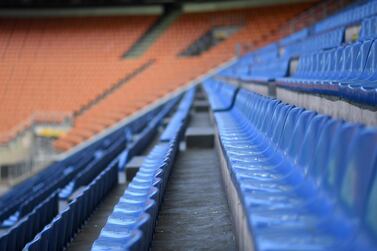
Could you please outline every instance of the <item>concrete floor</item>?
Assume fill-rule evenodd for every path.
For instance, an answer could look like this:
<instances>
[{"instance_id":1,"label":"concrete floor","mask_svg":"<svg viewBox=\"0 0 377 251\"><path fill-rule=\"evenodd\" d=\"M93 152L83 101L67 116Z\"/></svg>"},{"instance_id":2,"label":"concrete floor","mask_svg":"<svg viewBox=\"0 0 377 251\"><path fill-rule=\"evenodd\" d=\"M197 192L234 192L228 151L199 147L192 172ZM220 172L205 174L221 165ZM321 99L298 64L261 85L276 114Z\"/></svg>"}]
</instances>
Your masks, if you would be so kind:
<instances>
[{"instance_id":1,"label":"concrete floor","mask_svg":"<svg viewBox=\"0 0 377 251\"><path fill-rule=\"evenodd\" d=\"M173 169L167 188L159 215L154 237L151 250L236 250L230 215L225 195L223 191L219 170L219 161L216 152L212 149L189 149L181 153Z\"/></svg>"},{"instance_id":2,"label":"concrete floor","mask_svg":"<svg viewBox=\"0 0 377 251\"><path fill-rule=\"evenodd\" d=\"M217 153L214 148L188 148L184 152L180 152L169 179L163 202L160 210L153 240L151 246L152 251L181 250L236 250L235 238L232 229L231 217L226 198L222 185L220 170L220 163ZM209 116L208 112L192 113L190 127L210 127Z\"/></svg>"}]
</instances>

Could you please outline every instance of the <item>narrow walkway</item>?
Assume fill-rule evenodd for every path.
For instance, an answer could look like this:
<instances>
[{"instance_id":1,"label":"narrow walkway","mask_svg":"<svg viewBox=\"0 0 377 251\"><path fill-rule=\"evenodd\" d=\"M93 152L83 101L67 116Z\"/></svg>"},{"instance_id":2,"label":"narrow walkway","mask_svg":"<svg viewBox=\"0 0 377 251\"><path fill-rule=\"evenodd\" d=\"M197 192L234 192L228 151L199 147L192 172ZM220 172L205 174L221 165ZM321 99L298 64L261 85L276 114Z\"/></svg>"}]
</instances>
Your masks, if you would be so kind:
<instances>
[{"instance_id":1,"label":"narrow walkway","mask_svg":"<svg viewBox=\"0 0 377 251\"><path fill-rule=\"evenodd\" d=\"M88 220L87 222L68 246L67 250L72 251L83 251L90 250L94 241L98 238L100 232L106 223L107 219L112 212L115 206L118 202L120 198L123 194L126 188L126 184L118 184L106 197L101 203Z\"/></svg>"},{"instance_id":2,"label":"narrow walkway","mask_svg":"<svg viewBox=\"0 0 377 251\"><path fill-rule=\"evenodd\" d=\"M230 214L224 191L223 191L220 171L219 167L220 165L217 153L214 148L189 148L180 153L170 176L155 230L154 238L151 247L152 251L181 250L236 250L236 246L232 229ZM191 122L189 126L202 127L210 126L208 112L197 112L192 115Z\"/></svg>"}]
</instances>

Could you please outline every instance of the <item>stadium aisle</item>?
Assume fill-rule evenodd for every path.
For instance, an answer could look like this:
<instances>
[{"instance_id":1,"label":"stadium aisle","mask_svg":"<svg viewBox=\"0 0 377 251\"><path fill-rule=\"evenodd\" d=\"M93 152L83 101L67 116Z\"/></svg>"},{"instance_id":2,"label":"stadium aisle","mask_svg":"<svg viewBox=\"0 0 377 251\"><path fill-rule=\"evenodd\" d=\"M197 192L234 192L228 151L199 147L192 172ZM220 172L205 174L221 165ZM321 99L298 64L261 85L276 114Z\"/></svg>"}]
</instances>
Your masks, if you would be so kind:
<instances>
[{"instance_id":1,"label":"stadium aisle","mask_svg":"<svg viewBox=\"0 0 377 251\"><path fill-rule=\"evenodd\" d=\"M236 250L230 215L226 198L222 185L219 166L220 166L219 159L214 148L204 148L188 147L185 151L181 151L173 168L172 171L156 225L154 237L151 247L152 251L163 250ZM211 127L208 112L194 112L191 116L189 127L207 127Z\"/></svg>"}]
</instances>

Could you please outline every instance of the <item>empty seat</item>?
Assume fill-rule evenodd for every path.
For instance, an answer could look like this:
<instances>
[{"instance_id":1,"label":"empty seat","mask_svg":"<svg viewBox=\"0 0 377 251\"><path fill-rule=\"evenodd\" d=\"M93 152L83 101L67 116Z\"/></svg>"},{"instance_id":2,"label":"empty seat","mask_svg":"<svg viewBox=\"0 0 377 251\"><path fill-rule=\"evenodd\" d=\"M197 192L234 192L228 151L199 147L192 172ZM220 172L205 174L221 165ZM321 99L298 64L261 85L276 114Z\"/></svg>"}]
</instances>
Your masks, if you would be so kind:
<instances>
[{"instance_id":1,"label":"empty seat","mask_svg":"<svg viewBox=\"0 0 377 251\"><path fill-rule=\"evenodd\" d=\"M237 189L247 220L258 250L287 250L296 249L337 250L372 250L376 248L375 235L366 224L367 210L373 193L372 186L375 182L377 153L377 130L360 125L339 121L256 94L242 89L237 95L235 107L228 112L216 112L215 117L220 140L234 184Z\"/></svg>"},{"instance_id":2,"label":"empty seat","mask_svg":"<svg viewBox=\"0 0 377 251\"><path fill-rule=\"evenodd\" d=\"M365 19L364 19L361 26L360 36L359 40L364 40L375 39L376 37L377 21L377 17L373 17Z\"/></svg>"}]
</instances>

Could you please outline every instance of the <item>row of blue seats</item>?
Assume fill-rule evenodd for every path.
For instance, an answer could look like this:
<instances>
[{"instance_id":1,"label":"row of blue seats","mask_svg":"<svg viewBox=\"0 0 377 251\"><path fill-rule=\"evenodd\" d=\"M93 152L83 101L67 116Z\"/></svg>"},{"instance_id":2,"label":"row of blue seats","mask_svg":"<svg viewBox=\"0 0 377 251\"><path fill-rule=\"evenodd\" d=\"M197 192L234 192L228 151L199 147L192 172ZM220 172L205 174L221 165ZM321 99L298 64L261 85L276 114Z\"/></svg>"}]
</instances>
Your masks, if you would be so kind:
<instances>
[{"instance_id":1,"label":"row of blue seats","mask_svg":"<svg viewBox=\"0 0 377 251\"><path fill-rule=\"evenodd\" d=\"M313 51L318 51L324 49L334 48L342 44L344 36L344 28L340 28L321 34L312 36L300 41L281 48L280 57L279 54L277 44L274 43L261 49L243 56L238 62L230 67L233 71L225 72L225 76L236 78L247 81L257 81L264 82L287 76L288 72L289 64L290 59Z\"/></svg>"},{"instance_id":2,"label":"row of blue seats","mask_svg":"<svg viewBox=\"0 0 377 251\"><path fill-rule=\"evenodd\" d=\"M148 250L153 234L154 227L159 208L173 161L178 147L178 140L176 138L168 143L161 143L154 147L127 188L120 200L109 217L106 224L102 230L99 237L93 244L92 250Z\"/></svg>"},{"instance_id":3,"label":"row of blue seats","mask_svg":"<svg viewBox=\"0 0 377 251\"><path fill-rule=\"evenodd\" d=\"M280 77L287 76L289 67L289 59L287 58L279 58L275 59L271 59L268 63L258 64L254 64L250 67L250 71L245 75L241 76L242 80L250 80L260 82L264 82L271 81L275 79Z\"/></svg>"},{"instance_id":4,"label":"row of blue seats","mask_svg":"<svg viewBox=\"0 0 377 251\"><path fill-rule=\"evenodd\" d=\"M184 130L183 123L178 124L172 119L162 135L169 130L170 141L164 141L165 137L160 138L161 143L157 144L148 155L136 175L131 182L110 216L101 232L99 237L93 244L92 250L148 250L153 234L155 223L162 200L171 168L178 150L179 142L182 136ZM194 94L193 88L186 94L173 117L178 114L182 114L182 108L187 117L191 105ZM171 130L170 124L177 128L176 130ZM175 135L171 134L175 131Z\"/></svg>"},{"instance_id":5,"label":"row of blue seats","mask_svg":"<svg viewBox=\"0 0 377 251\"><path fill-rule=\"evenodd\" d=\"M365 40L376 39L377 33L377 18L376 16L372 16L374 17L364 19L362 23L360 33L359 40L361 41Z\"/></svg>"},{"instance_id":6,"label":"row of blue seats","mask_svg":"<svg viewBox=\"0 0 377 251\"><path fill-rule=\"evenodd\" d=\"M268 45L254 51L253 50L252 57L252 62L255 63L262 63L267 62L272 59L276 59L279 55L279 48L278 44L274 43L272 43Z\"/></svg>"},{"instance_id":7,"label":"row of blue seats","mask_svg":"<svg viewBox=\"0 0 377 251\"><path fill-rule=\"evenodd\" d=\"M5 208L5 212L3 216L11 213L8 218L4 219L2 223L1 227L6 228L10 227L14 225L25 215L33 210L33 208L41 203L48 197L56 191L61 188L66 184L73 178L75 174L75 169L69 167L60 172L56 172L61 176L53 175L53 174L48 178L46 176L46 180L40 183L43 187L38 186L34 187L38 189L31 188L29 192L20 197L25 201L18 203L17 198L14 204L11 201L9 206ZM83 168L87 164L88 164L91 159L89 156L82 159L77 165L79 168ZM62 166L59 168L63 168Z\"/></svg>"},{"instance_id":8,"label":"row of blue seats","mask_svg":"<svg viewBox=\"0 0 377 251\"><path fill-rule=\"evenodd\" d=\"M99 170L108 164L109 158L98 158L101 152L108 153L113 150L118 151L118 146L113 147L114 141L121 145L124 143L118 141L130 138L129 134L133 135L139 133L145 126L153 118L163 110L169 110L176 100L170 100L170 101L156 108L119 129L102 139L94 143L71 156L59 162L54 163L38 174L23 182L15 187L0 198L0 226L6 228L14 225L17 221L28 213L36 206L44 200L51 194L58 189L67 188L61 193L64 198L68 197L74 189L83 184L70 183L76 176L85 177L81 174L87 170L96 169L95 166ZM91 180L89 179L86 184ZM93 174L93 172L88 173Z\"/></svg>"},{"instance_id":9,"label":"row of blue seats","mask_svg":"<svg viewBox=\"0 0 377 251\"><path fill-rule=\"evenodd\" d=\"M338 24L328 29L316 31L311 28L306 28L280 40L278 43L272 43L262 48L252 52L242 57L237 64L232 67L242 68L234 71L230 76L240 78L243 80L257 80L266 81L278 77L284 77L286 67L286 63L289 59L315 51L325 50L338 47L342 44L344 40L345 28L348 23ZM376 37L377 18L372 16L377 13L373 8L377 8L377 3L367 3L363 5L351 8L343 13L360 13L369 8L369 12L355 19L357 21L362 21L360 37L359 40L375 39Z\"/></svg>"},{"instance_id":10,"label":"row of blue seats","mask_svg":"<svg viewBox=\"0 0 377 251\"><path fill-rule=\"evenodd\" d=\"M247 81L252 80L268 81L277 77L283 77L287 74L286 67L286 60L312 52L331 49L339 46L343 44L346 24L342 25L338 25L330 29L321 31L316 33L311 28L307 28L293 34L281 40L277 43L273 43L250 53L242 57L233 67L238 69L232 71L234 73L228 72L230 76L240 78ZM371 39L375 39L376 35L375 31L377 26L377 18L372 16L373 17L368 18L369 14L362 17L356 20L362 21L361 30L359 41ZM362 5L364 9L372 6L376 7L376 3L367 3ZM354 7L347 10L352 12L355 8L357 9L361 7Z\"/></svg>"},{"instance_id":11,"label":"row of blue seats","mask_svg":"<svg viewBox=\"0 0 377 251\"><path fill-rule=\"evenodd\" d=\"M62 163L56 163L48 167L39 174L27 180L16 186L11 190L5 194L0 198L0 222L2 222L1 227L8 227L14 225L15 221L10 220L10 222L3 222L10 218L14 219L19 217L28 213L27 209L30 208L28 205L35 205L34 201L40 202L38 199L33 201L33 197L38 194L43 197L43 190L46 190L47 187L52 186L51 180L55 180L61 177L63 167ZM18 211L22 211L21 215Z\"/></svg>"},{"instance_id":12,"label":"row of blue seats","mask_svg":"<svg viewBox=\"0 0 377 251\"><path fill-rule=\"evenodd\" d=\"M177 96L169 101L161 111L161 112L150 118L149 122L141 132L137 136L136 134L136 139L132 140L129 145L120 155L119 159L118 167L120 171L124 171L126 164L130 160L136 155L141 153L147 146L152 140L155 135L157 134L158 128L162 122L162 121L172 110L176 105L180 97L181 96Z\"/></svg>"},{"instance_id":13,"label":"row of blue seats","mask_svg":"<svg viewBox=\"0 0 377 251\"><path fill-rule=\"evenodd\" d=\"M377 62L377 40L365 40L367 41L358 42L340 47L336 49L311 54L301 57L299 61L296 73L291 77L278 79L279 85L305 91L313 91L338 96L355 101L372 105L377 105L377 70L376 66Z\"/></svg>"},{"instance_id":14,"label":"row of blue seats","mask_svg":"<svg viewBox=\"0 0 377 251\"><path fill-rule=\"evenodd\" d=\"M227 68L225 68L218 72L218 75L229 78L243 78L247 79L250 75L251 67L251 62L253 62L253 54L254 53L250 52L241 57Z\"/></svg>"},{"instance_id":15,"label":"row of blue seats","mask_svg":"<svg viewBox=\"0 0 377 251\"><path fill-rule=\"evenodd\" d=\"M318 33L323 31L330 30L337 27L350 25L361 21L366 18L377 14L377 1L371 1L357 6L353 6L344 11L330 17L318 23L314 27L314 31Z\"/></svg>"},{"instance_id":16,"label":"row of blue seats","mask_svg":"<svg viewBox=\"0 0 377 251\"><path fill-rule=\"evenodd\" d=\"M232 103L232 98L235 94L237 90L236 86L230 85L224 85L222 80L220 80L213 78L209 78L203 81L204 84L203 87L205 89L209 88L211 90L205 90L208 92L212 91L218 93L218 95L214 96L208 96L208 100L213 110L225 110L231 107Z\"/></svg>"},{"instance_id":17,"label":"row of blue seats","mask_svg":"<svg viewBox=\"0 0 377 251\"><path fill-rule=\"evenodd\" d=\"M121 151L125 148L126 144L126 139L123 137L112 143L107 149L103 150L97 150L94 154L94 160L91 162L76 175L68 184L68 185L63 188L59 194L59 199L65 200L69 198L75 190L76 190L80 187L85 186L91 182L115 157L119 155Z\"/></svg>"},{"instance_id":18,"label":"row of blue seats","mask_svg":"<svg viewBox=\"0 0 377 251\"><path fill-rule=\"evenodd\" d=\"M307 28L305 28L288 36L284 38L283 38L279 41L279 45L282 47L285 47L289 45L305 39L310 35L310 30Z\"/></svg>"},{"instance_id":19,"label":"row of blue seats","mask_svg":"<svg viewBox=\"0 0 377 251\"><path fill-rule=\"evenodd\" d=\"M294 57L299 56L305 54L309 52L318 51L325 49L329 49L334 48L339 46L343 43L344 39L344 34L345 30L344 26L336 29L320 34L308 37L300 42L294 43L289 45L285 47L284 57Z\"/></svg>"},{"instance_id":20,"label":"row of blue seats","mask_svg":"<svg viewBox=\"0 0 377 251\"><path fill-rule=\"evenodd\" d=\"M69 203L67 208L57 215L51 222L51 223L45 226L42 231L37 234L34 239L25 246L23 250L37 251L44 250L63 250L72 239L74 236L89 217L100 202L106 195L118 182L118 175L117 160L113 160L111 164L104 169L75 199Z\"/></svg>"},{"instance_id":21,"label":"row of blue seats","mask_svg":"<svg viewBox=\"0 0 377 251\"><path fill-rule=\"evenodd\" d=\"M185 130L184 123L176 123L172 119L169 124L162 134L163 135L169 132L169 137L160 137L160 141L147 156L136 175L130 183L109 217L97 240L93 243L92 250L133 250L137 251L144 250L148 250L152 239L156 220L171 169L178 151L179 143ZM186 92L173 116L184 113L187 117L192 104L196 89L192 88ZM184 121L188 118L182 118ZM172 129L171 125L176 129Z\"/></svg>"},{"instance_id":22,"label":"row of blue seats","mask_svg":"<svg viewBox=\"0 0 377 251\"><path fill-rule=\"evenodd\" d=\"M174 138L175 137L177 137L177 133L179 132L183 132L182 127L186 128L188 122L189 116L189 112L193 102L195 94L195 88L190 88L185 94L179 104L176 111L169 122L168 126L167 126L162 134L161 133L160 140L162 142L168 142ZM182 135L178 135L179 138Z\"/></svg>"},{"instance_id":23,"label":"row of blue seats","mask_svg":"<svg viewBox=\"0 0 377 251\"><path fill-rule=\"evenodd\" d=\"M34 236L42 230L44 226L50 222L58 213L58 197L57 193L54 193L36 207L28 214L24 217L15 225L6 231L4 234L0 235L0 250L8 250L17 251L22 250L25 245L34 238Z\"/></svg>"},{"instance_id":24,"label":"row of blue seats","mask_svg":"<svg viewBox=\"0 0 377 251\"><path fill-rule=\"evenodd\" d=\"M344 15L350 15L344 13L349 12L359 12L359 16L355 15L354 17L349 19L336 17L337 15L332 16L318 23L312 27L305 28L290 35L284 38L279 41L279 46L284 48L286 47L293 46L294 44L304 40L311 39L310 36L323 35L330 33L334 30L343 29L348 26L354 24L358 23L362 21L361 35L360 39L371 39L376 37L375 33L373 33L374 21L370 21L368 17L377 14L376 9L370 9L366 11L365 10L363 15L361 10L360 12L359 6L352 5L344 11L339 14ZM367 4L367 5L361 7L363 10L367 9L371 6ZM330 19L338 19L338 22L335 22ZM371 4L375 8L376 8L375 4ZM365 36L368 33L370 37ZM364 20L368 20L368 22L364 22ZM329 23L333 23L330 26Z\"/></svg>"},{"instance_id":25,"label":"row of blue seats","mask_svg":"<svg viewBox=\"0 0 377 251\"><path fill-rule=\"evenodd\" d=\"M167 103L161 110L158 114L153 114L155 118L149 119L150 123L140 132L136 135L138 136L137 140L131 142L127 142L127 137L122 137L113 141L108 141L112 144L106 145L105 149L97 150L94 154L95 160L82 170L61 192L59 196L62 199L68 199L73 192L80 187L88 184L102 171L104 166L106 166L117 156L122 152L122 157L125 151L128 155L129 158L137 154L146 147L148 143L156 133L158 125L171 109L176 104L177 98L174 98ZM126 158L125 162L129 161Z\"/></svg>"},{"instance_id":26,"label":"row of blue seats","mask_svg":"<svg viewBox=\"0 0 377 251\"><path fill-rule=\"evenodd\" d=\"M121 155L117 154L124 148L124 137L117 138L113 137L102 143L103 149L95 151L95 159L100 159L103 161L97 161L95 166L89 166L74 179L80 186L85 184L93 180L88 186L86 186L82 193L69 204L69 208L56 217L52 223L45 227L45 229L28 245L26 249L34 250L38 250L46 248L50 250L62 250L71 239L80 227L90 215L102 198L113 186L117 184L117 172L119 165ZM140 128L140 124L152 127L157 128L162 119L167 115L176 104L179 97L175 97L166 102L166 103L143 116L145 119L140 120L140 118L136 120L139 126L134 126L131 131L143 134L146 130ZM68 230L65 236L55 237L56 232L63 228ZM104 172L102 167L107 165L107 161L112 161ZM97 171L103 171L98 176L96 173ZM69 221L78 221L74 224ZM53 236L57 239L52 239Z\"/></svg>"},{"instance_id":27,"label":"row of blue seats","mask_svg":"<svg viewBox=\"0 0 377 251\"><path fill-rule=\"evenodd\" d=\"M329 117L244 90L237 94L236 103L231 111L214 113L221 144L228 166L230 174L247 217L247 223L252 233L256 250L369 250L376 250L377 246L377 136L377 129L333 119ZM218 94L211 92L207 94L212 96Z\"/></svg>"}]
</instances>

